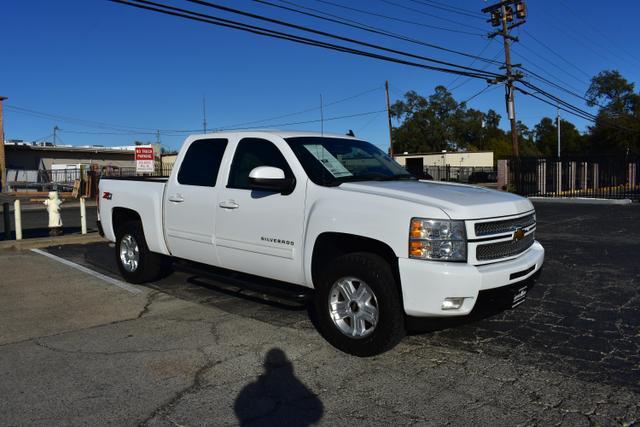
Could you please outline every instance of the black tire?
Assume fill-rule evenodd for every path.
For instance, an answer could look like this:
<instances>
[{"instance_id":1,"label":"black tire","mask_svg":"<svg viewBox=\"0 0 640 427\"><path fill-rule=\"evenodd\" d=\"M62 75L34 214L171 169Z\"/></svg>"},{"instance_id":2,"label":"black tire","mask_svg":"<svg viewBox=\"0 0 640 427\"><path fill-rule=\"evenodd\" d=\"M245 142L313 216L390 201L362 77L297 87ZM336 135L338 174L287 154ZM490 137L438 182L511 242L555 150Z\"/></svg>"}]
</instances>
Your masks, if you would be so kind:
<instances>
[{"instance_id":1,"label":"black tire","mask_svg":"<svg viewBox=\"0 0 640 427\"><path fill-rule=\"evenodd\" d=\"M169 259L164 255L152 252L148 248L144 235L142 224L138 221L130 221L120 226L116 237L115 252L116 262L121 275L126 281L136 284L144 283L160 279L170 273L171 269L171 264ZM132 237L137 245L138 249L138 262L137 267L133 270L127 268L124 264L121 258L121 249L123 240L128 236Z\"/></svg>"},{"instance_id":2,"label":"black tire","mask_svg":"<svg viewBox=\"0 0 640 427\"><path fill-rule=\"evenodd\" d=\"M396 346L405 335L405 323L404 312L398 287L389 263L379 256L371 253L359 252L341 256L332 260L323 268L316 286L315 298L311 308L312 318L322 336L333 346L346 353L362 357L374 356L389 350ZM346 335L332 319L329 304L332 287L338 280L346 277L355 278L366 283L375 296L375 301L378 312L377 323L369 335L358 338Z\"/></svg>"}]
</instances>

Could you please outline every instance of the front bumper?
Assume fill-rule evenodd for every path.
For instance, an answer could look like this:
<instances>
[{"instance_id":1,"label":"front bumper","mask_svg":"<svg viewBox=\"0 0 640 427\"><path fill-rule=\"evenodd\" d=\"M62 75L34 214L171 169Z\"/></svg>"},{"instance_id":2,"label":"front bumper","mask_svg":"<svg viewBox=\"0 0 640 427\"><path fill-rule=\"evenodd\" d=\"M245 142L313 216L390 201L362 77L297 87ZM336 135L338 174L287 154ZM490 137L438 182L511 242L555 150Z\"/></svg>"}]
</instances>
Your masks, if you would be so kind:
<instances>
[{"instance_id":1,"label":"front bumper","mask_svg":"<svg viewBox=\"0 0 640 427\"><path fill-rule=\"evenodd\" d=\"M536 241L529 249L517 258L491 264L476 266L461 263L435 262L403 258L399 259L399 268L404 306L406 315L420 317L443 317L468 315L477 303L480 292L509 286L525 281L536 274L542 266L544 259L544 248ZM442 310L442 304L446 298L465 298L463 303L459 309Z\"/></svg>"}]
</instances>

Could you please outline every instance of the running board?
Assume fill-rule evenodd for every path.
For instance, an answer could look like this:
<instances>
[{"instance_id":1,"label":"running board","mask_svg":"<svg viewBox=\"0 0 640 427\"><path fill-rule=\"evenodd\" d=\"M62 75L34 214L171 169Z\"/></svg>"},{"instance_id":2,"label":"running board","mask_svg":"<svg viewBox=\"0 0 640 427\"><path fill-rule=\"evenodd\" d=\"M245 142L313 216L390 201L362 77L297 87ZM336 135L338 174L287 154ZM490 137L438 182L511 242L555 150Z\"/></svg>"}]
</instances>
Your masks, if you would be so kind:
<instances>
[{"instance_id":1,"label":"running board","mask_svg":"<svg viewBox=\"0 0 640 427\"><path fill-rule=\"evenodd\" d=\"M174 259L174 268L178 271L189 273L199 277L199 278L212 280L221 285L233 286L286 301L295 303L304 304L308 302L313 296L313 289L289 283L219 268L184 260Z\"/></svg>"}]
</instances>

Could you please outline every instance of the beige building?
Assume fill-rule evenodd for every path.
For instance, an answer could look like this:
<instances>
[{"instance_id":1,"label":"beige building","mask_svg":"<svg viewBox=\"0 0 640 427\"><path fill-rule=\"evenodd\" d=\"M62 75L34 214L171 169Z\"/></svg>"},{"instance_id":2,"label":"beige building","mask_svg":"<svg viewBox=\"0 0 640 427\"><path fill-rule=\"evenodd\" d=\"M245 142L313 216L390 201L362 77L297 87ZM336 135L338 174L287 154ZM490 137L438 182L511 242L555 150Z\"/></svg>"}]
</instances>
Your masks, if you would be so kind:
<instances>
[{"instance_id":1,"label":"beige building","mask_svg":"<svg viewBox=\"0 0 640 427\"><path fill-rule=\"evenodd\" d=\"M96 165L100 168L104 166L123 168L135 167L135 147L81 147L69 146L35 145L17 142L6 142L5 147L7 170L51 170L66 166L72 167Z\"/></svg>"},{"instance_id":2,"label":"beige building","mask_svg":"<svg viewBox=\"0 0 640 427\"><path fill-rule=\"evenodd\" d=\"M465 168L469 167L480 168L492 168L494 165L494 159L493 152L450 152L444 151L437 153L396 154L394 158L397 162L406 167L408 171L417 176L421 176L426 169L448 166L454 168Z\"/></svg>"},{"instance_id":3,"label":"beige building","mask_svg":"<svg viewBox=\"0 0 640 427\"><path fill-rule=\"evenodd\" d=\"M422 162L423 166L445 166L468 167L494 167L494 159L493 152L441 152L439 153L399 154L394 155L395 160L402 165L406 165L417 160Z\"/></svg>"}]
</instances>

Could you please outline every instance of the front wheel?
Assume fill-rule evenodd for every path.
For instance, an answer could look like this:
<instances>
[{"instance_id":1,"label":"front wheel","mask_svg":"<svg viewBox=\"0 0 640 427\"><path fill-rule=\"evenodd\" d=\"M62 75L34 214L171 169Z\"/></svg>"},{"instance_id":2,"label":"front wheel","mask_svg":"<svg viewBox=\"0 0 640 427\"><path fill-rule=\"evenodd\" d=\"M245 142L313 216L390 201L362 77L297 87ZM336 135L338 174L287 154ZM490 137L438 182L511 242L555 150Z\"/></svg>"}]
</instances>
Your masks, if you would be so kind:
<instances>
[{"instance_id":1,"label":"front wheel","mask_svg":"<svg viewBox=\"0 0 640 427\"><path fill-rule=\"evenodd\" d=\"M401 340L405 333L403 308L397 285L388 262L375 254L365 253L352 253L333 259L322 271L317 285L313 309L313 314L320 332L327 341L342 351L359 356L371 356L382 353L392 348Z\"/></svg>"},{"instance_id":2,"label":"front wheel","mask_svg":"<svg viewBox=\"0 0 640 427\"><path fill-rule=\"evenodd\" d=\"M169 272L169 262L163 255L152 252L148 248L140 222L136 221L132 221L124 224L120 227L116 240L115 251L116 261L120 272L124 279L131 283L139 284L155 280L160 278L164 275Z\"/></svg>"}]
</instances>

